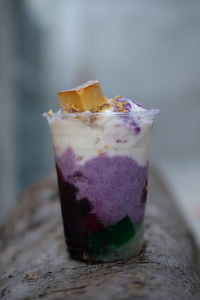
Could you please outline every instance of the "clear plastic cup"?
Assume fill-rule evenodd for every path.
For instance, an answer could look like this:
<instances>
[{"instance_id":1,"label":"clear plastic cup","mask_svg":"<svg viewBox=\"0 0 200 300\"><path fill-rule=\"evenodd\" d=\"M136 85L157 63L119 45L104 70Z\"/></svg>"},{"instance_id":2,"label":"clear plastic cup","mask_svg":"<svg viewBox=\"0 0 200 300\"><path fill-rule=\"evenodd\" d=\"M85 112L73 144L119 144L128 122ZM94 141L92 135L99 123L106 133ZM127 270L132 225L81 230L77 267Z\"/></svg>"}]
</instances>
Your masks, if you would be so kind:
<instances>
[{"instance_id":1,"label":"clear plastic cup","mask_svg":"<svg viewBox=\"0 0 200 300\"><path fill-rule=\"evenodd\" d=\"M103 262L120 260L137 255L141 252L143 244L144 217L147 194L148 166L148 151L154 117L158 114L158 110L147 110L147 111L120 113L73 113L63 114L59 113L45 114L51 131L54 149L57 174L65 236L67 247L70 257L79 260Z\"/></svg>"}]
</instances>

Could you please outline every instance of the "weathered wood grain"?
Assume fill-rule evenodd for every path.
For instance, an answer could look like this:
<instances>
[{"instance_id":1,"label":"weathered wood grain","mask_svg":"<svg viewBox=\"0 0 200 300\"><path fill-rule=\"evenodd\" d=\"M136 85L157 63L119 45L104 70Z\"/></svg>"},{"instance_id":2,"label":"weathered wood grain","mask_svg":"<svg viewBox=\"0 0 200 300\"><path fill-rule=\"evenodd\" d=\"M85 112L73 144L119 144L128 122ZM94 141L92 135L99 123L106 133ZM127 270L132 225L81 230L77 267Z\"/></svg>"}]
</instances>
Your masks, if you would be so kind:
<instances>
[{"instance_id":1,"label":"weathered wood grain","mask_svg":"<svg viewBox=\"0 0 200 300\"><path fill-rule=\"evenodd\" d=\"M200 299L200 280L196 271L196 254L193 242L187 229L175 207L172 196L155 173L150 175L148 203L146 213L145 249L140 256L123 262L91 264L74 261L68 258L65 248L56 180L48 180L30 188L19 201L12 215L1 232L0 249L0 299L19 300L25 300L43 299L47 300L66 299L110 300L115 299L168 300L185 300Z\"/></svg>"}]
</instances>

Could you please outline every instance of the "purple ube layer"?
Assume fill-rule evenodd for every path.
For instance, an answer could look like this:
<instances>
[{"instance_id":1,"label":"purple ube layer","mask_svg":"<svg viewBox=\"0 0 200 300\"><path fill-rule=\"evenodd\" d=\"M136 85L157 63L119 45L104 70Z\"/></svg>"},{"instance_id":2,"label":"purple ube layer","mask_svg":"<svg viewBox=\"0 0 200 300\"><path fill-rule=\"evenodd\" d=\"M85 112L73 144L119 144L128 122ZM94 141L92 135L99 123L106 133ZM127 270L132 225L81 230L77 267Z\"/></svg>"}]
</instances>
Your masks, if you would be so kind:
<instances>
[{"instance_id":1,"label":"purple ube layer","mask_svg":"<svg viewBox=\"0 0 200 300\"><path fill-rule=\"evenodd\" d=\"M56 158L56 162L60 169L65 180L77 187L78 190L77 199L86 198L90 201L93 207L92 213L96 214L104 225L107 226L114 224L128 215L134 224L138 224L142 221L144 214L146 195L147 171L147 167L142 167L137 164L138 163L129 157L123 156L108 157L105 153L87 161L83 166L77 164L75 155L72 149L68 148L61 156Z\"/></svg>"}]
</instances>

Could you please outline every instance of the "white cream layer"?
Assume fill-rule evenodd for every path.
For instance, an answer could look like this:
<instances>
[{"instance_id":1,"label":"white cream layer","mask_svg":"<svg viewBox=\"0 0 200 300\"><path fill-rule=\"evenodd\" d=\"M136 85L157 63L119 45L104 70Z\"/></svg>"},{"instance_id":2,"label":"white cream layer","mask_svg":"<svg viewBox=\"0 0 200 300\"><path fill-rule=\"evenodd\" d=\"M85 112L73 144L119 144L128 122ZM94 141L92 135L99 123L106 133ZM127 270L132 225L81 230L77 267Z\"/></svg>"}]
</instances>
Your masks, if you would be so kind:
<instances>
[{"instance_id":1,"label":"white cream layer","mask_svg":"<svg viewBox=\"0 0 200 300\"><path fill-rule=\"evenodd\" d=\"M102 153L106 153L110 157L117 155L130 157L136 161L141 166L145 166L147 162L148 147L149 145L153 120L150 117L149 119L140 117L138 121L141 130L137 135L134 130L122 116L106 113L96 118L91 122L91 116L84 116L80 118L70 116L64 118L58 114L56 114L50 117L47 117L52 135L55 151L57 156L62 155L69 147L73 149L77 158L78 163L82 165L87 161Z\"/></svg>"}]
</instances>

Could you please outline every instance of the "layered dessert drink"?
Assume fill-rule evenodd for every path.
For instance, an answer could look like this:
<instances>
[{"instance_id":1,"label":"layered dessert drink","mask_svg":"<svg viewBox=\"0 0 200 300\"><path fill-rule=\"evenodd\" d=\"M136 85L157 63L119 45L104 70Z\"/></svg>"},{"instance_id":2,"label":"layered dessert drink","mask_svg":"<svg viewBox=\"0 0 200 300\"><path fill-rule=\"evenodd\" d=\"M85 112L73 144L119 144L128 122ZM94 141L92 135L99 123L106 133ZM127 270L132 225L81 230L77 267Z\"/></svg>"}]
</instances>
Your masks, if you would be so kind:
<instances>
[{"instance_id":1,"label":"layered dessert drink","mask_svg":"<svg viewBox=\"0 0 200 300\"><path fill-rule=\"evenodd\" d=\"M89 261L111 261L123 259L136 255L141 251L143 243L143 236L144 216L147 193L148 163L147 157L153 122L158 110L146 110L142 105L132 100L117 96L111 99L106 98L102 93L98 81L91 81L77 88L57 93L61 108L56 114L51 111L45 114L49 124L52 136L54 149L65 236L69 254L72 258Z\"/></svg>"}]
</instances>

